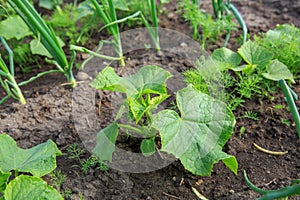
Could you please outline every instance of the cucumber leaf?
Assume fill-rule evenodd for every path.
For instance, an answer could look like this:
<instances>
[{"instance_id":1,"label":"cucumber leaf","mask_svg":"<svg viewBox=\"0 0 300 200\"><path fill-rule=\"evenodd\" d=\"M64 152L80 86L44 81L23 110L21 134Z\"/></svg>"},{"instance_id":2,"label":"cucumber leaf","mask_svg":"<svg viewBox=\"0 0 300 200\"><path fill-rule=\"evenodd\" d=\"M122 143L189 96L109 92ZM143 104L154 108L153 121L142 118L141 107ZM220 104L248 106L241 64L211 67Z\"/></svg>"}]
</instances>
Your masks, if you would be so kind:
<instances>
[{"instance_id":1,"label":"cucumber leaf","mask_svg":"<svg viewBox=\"0 0 300 200\"><path fill-rule=\"evenodd\" d=\"M154 152L155 154L155 138L153 137L149 139L143 139L141 143L140 148L141 151L144 156L151 156Z\"/></svg>"},{"instance_id":2,"label":"cucumber leaf","mask_svg":"<svg viewBox=\"0 0 300 200\"><path fill-rule=\"evenodd\" d=\"M213 52L211 56L213 60L217 61L221 63L223 63L224 66L225 64L225 68L234 68L240 64L242 60L241 56L233 51L227 48L223 47L223 48L218 49Z\"/></svg>"},{"instance_id":3,"label":"cucumber leaf","mask_svg":"<svg viewBox=\"0 0 300 200\"><path fill-rule=\"evenodd\" d=\"M45 181L38 177L34 177L25 175L20 175L13 180L8 184L6 189L4 195L5 200L13 200L38 199L59 200L63 200L63 198L59 193L59 192L52 187L47 185Z\"/></svg>"},{"instance_id":4,"label":"cucumber leaf","mask_svg":"<svg viewBox=\"0 0 300 200\"><path fill-rule=\"evenodd\" d=\"M252 70L254 70L257 66L258 68L266 66L269 63L273 56L273 53L268 50L249 40L248 42L247 42L238 49L238 52L249 66L251 66Z\"/></svg>"},{"instance_id":5,"label":"cucumber leaf","mask_svg":"<svg viewBox=\"0 0 300 200\"><path fill-rule=\"evenodd\" d=\"M11 172L9 172L5 173L0 170L0 200L1 198L1 193L3 193L6 188L10 175L11 177Z\"/></svg>"},{"instance_id":6,"label":"cucumber leaf","mask_svg":"<svg viewBox=\"0 0 300 200\"><path fill-rule=\"evenodd\" d=\"M127 0L113 0L114 5L115 9L126 11L130 11L127 4Z\"/></svg>"},{"instance_id":7,"label":"cucumber leaf","mask_svg":"<svg viewBox=\"0 0 300 200\"><path fill-rule=\"evenodd\" d=\"M19 148L14 140L9 135L5 134L0 134L0 169L4 172L8 172L12 170L23 172L28 172L35 176L40 177L53 171L56 167L56 156L62 155L61 151L57 147L55 143L51 140L33 147L29 149L23 149Z\"/></svg>"},{"instance_id":8,"label":"cucumber leaf","mask_svg":"<svg viewBox=\"0 0 300 200\"><path fill-rule=\"evenodd\" d=\"M294 84L295 82L293 78L293 74L290 71L286 65L276 59L277 60L272 60L268 66L267 67L267 73L264 73L262 74L265 78L276 81L283 80L291 80Z\"/></svg>"},{"instance_id":9,"label":"cucumber leaf","mask_svg":"<svg viewBox=\"0 0 300 200\"><path fill-rule=\"evenodd\" d=\"M108 90L126 93L127 97L133 97L137 98L144 94L166 94L166 80L171 77L171 74L167 71L157 66L151 65L149 66L145 66L140 69L136 74L129 77L123 78L119 77L114 71L112 67L107 67L99 73L95 79L90 85L94 88L98 90Z\"/></svg>"},{"instance_id":10,"label":"cucumber leaf","mask_svg":"<svg viewBox=\"0 0 300 200\"><path fill-rule=\"evenodd\" d=\"M168 97L167 93L166 84L167 79L171 77L171 74L167 71L157 66L143 66L136 74L126 78L122 78L117 75L112 67L107 67L100 72L90 85L94 88L100 90L109 90L117 92L121 92L126 93L127 99L127 103L129 107L130 114L134 117L137 124L145 113L155 108L163 101ZM149 94L153 94L158 95L151 98ZM143 95L149 95L144 99Z\"/></svg>"},{"instance_id":11,"label":"cucumber leaf","mask_svg":"<svg viewBox=\"0 0 300 200\"><path fill-rule=\"evenodd\" d=\"M105 161L112 161L112 155L115 149L115 145L118 133L118 125L114 122L105 128L100 131L97 135L96 142L96 146L93 150L93 152L100 160Z\"/></svg>"},{"instance_id":12,"label":"cucumber leaf","mask_svg":"<svg viewBox=\"0 0 300 200\"><path fill-rule=\"evenodd\" d=\"M232 113L223 102L216 100L209 96L193 89L191 85L177 92L177 106L180 112L180 115L172 110L164 110L154 115L152 126L160 132L162 145L162 151L171 153L177 158L179 158L185 168L191 172L198 175L210 175L214 163L216 163L221 160L237 175L237 163L236 158L221 151L225 144L232 134L235 123L234 117Z\"/></svg>"},{"instance_id":13,"label":"cucumber leaf","mask_svg":"<svg viewBox=\"0 0 300 200\"><path fill-rule=\"evenodd\" d=\"M20 16L16 15L14 16L10 16L6 19L0 22L0 35L4 37L4 38L8 40L14 38L15 38L18 40L23 38L26 36L32 35L32 33L26 24L21 18Z\"/></svg>"}]
</instances>

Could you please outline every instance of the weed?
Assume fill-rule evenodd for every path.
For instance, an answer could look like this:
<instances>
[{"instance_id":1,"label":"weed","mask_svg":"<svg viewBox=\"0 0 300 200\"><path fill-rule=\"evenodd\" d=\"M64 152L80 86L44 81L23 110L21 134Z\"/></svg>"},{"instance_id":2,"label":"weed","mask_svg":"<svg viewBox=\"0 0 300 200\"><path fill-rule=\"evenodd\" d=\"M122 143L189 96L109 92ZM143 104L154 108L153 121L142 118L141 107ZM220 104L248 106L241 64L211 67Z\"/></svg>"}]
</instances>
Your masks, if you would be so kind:
<instances>
[{"instance_id":1,"label":"weed","mask_svg":"<svg viewBox=\"0 0 300 200\"><path fill-rule=\"evenodd\" d=\"M209 43L215 42L220 35L225 32L235 29L236 25L231 21L231 17L229 16L226 17L222 19L218 19L214 20L212 16L213 15L211 15L200 10L198 4L196 4L189 0L182 0L184 1L179 1L178 5L179 7L179 11L182 12L182 15L184 19L190 21L190 24L193 30L193 38L195 39L199 39L201 44L202 48L205 49ZM199 29L201 29L202 34L200 35Z\"/></svg>"},{"instance_id":2,"label":"weed","mask_svg":"<svg viewBox=\"0 0 300 200\"><path fill-rule=\"evenodd\" d=\"M281 104L276 104L278 105L274 105L273 108L276 110L280 110L285 108L285 105Z\"/></svg>"},{"instance_id":3,"label":"weed","mask_svg":"<svg viewBox=\"0 0 300 200\"><path fill-rule=\"evenodd\" d=\"M281 118L281 123L282 123L287 126L289 126L287 127L291 126L291 124L290 120L283 118Z\"/></svg>"},{"instance_id":4,"label":"weed","mask_svg":"<svg viewBox=\"0 0 300 200\"><path fill-rule=\"evenodd\" d=\"M243 117L244 118L252 119L253 120L257 121L260 119L257 117L257 113L256 113L253 111L246 111Z\"/></svg>"},{"instance_id":5,"label":"weed","mask_svg":"<svg viewBox=\"0 0 300 200\"><path fill-rule=\"evenodd\" d=\"M68 189L63 190L62 195L64 198L70 198L72 194L73 193L71 189L67 188Z\"/></svg>"},{"instance_id":6,"label":"weed","mask_svg":"<svg viewBox=\"0 0 300 200\"><path fill-rule=\"evenodd\" d=\"M85 173L87 173L89 169L93 168L93 167L97 166L97 168L103 171L107 171L109 168L104 162L100 160L95 156L91 155L89 158L85 159L81 158L85 151L79 147L78 147L77 143L74 143L67 148L67 150L69 154L69 158L73 159L77 159L75 160L79 161L81 170Z\"/></svg>"},{"instance_id":7,"label":"weed","mask_svg":"<svg viewBox=\"0 0 300 200\"><path fill-rule=\"evenodd\" d=\"M51 179L51 185L55 187L56 187L56 189L60 190L62 185L65 181L66 176L65 174L61 174L63 173L59 170L56 170L54 171L49 174Z\"/></svg>"},{"instance_id":8,"label":"weed","mask_svg":"<svg viewBox=\"0 0 300 200\"><path fill-rule=\"evenodd\" d=\"M239 133L240 131L239 135L240 133L240 137L245 133L246 129L243 125L242 128L241 126Z\"/></svg>"}]
</instances>

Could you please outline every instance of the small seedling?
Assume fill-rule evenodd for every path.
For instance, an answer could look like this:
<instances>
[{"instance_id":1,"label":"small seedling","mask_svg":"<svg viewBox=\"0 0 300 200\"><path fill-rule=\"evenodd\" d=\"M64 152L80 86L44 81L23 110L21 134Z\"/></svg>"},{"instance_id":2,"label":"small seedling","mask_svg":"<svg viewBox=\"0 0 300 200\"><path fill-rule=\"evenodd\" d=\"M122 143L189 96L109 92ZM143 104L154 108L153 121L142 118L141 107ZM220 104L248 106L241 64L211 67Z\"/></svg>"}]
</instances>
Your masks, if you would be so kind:
<instances>
[{"instance_id":1,"label":"small seedling","mask_svg":"<svg viewBox=\"0 0 300 200\"><path fill-rule=\"evenodd\" d=\"M59 170L54 170L56 171L51 172L49 175L51 179L51 183L52 181L51 185L55 187L58 190L60 190L62 185L65 181L66 176L65 174L61 174L63 173Z\"/></svg>"},{"instance_id":2,"label":"small seedling","mask_svg":"<svg viewBox=\"0 0 300 200\"><path fill-rule=\"evenodd\" d=\"M274 105L273 108L276 110L280 110L285 108L285 105L281 104L276 104L278 105Z\"/></svg>"},{"instance_id":3,"label":"small seedling","mask_svg":"<svg viewBox=\"0 0 300 200\"><path fill-rule=\"evenodd\" d=\"M253 111L246 111L243 117L244 118L245 118L251 119L256 121L260 118L257 117L257 113L256 113Z\"/></svg>"},{"instance_id":4,"label":"small seedling","mask_svg":"<svg viewBox=\"0 0 300 200\"><path fill-rule=\"evenodd\" d=\"M243 125L240 129L240 136L241 136L245 133L246 129Z\"/></svg>"},{"instance_id":5,"label":"small seedling","mask_svg":"<svg viewBox=\"0 0 300 200\"><path fill-rule=\"evenodd\" d=\"M289 126L287 127L291 126L291 121L287 119L283 118L281 118L281 123L282 123L287 126Z\"/></svg>"},{"instance_id":6,"label":"small seedling","mask_svg":"<svg viewBox=\"0 0 300 200\"><path fill-rule=\"evenodd\" d=\"M77 159L75 160L79 161L81 170L85 173L87 173L90 168L97 166L97 168L103 171L107 171L109 168L104 162L100 160L95 156L93 156L93 155L86 159L83 159L82 157L85 152L84 150L79 147L78 147L77 143L75 143L71 145L67 149L69 153L69 158L73 159Z\"/></svg>"}]
</instances>

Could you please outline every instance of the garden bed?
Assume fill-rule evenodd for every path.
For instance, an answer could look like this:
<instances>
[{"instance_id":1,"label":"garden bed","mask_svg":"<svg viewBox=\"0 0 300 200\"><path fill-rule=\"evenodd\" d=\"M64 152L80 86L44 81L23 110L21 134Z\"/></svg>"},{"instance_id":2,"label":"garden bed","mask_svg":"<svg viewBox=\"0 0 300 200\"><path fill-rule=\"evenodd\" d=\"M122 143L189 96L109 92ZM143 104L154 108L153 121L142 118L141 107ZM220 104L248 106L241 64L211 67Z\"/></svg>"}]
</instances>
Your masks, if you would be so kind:
<instances>
[{"instance_id":1,"label":"garden bed","mask_svg":"<svg viewBox=\"0 0 300 200\"><path fill-rule=\"evenodd\" d=\"M234 112L237 121L233 135L225 146L224 151L236 157L239 164L238 176L233 174L223 163L215 164L211 176L203 177L193 175L184 170L181 164L177 161L162 169L146 173L127 173L111 169L104 171L94 168L90 169L85 174L81 169L77 160L69 158L67 148L72 144L77 143L80 148L85 148L75 126L72 111L72 98L73 90L68 86L63 86L65 79L63 75L57 74L50 74L38 79L24 87L24 94L27 101L27 105L21 105L17 102L9 101L0 106L0 132L4 132L12 136L22 148L28 148L52 138L64 155L57 158L57 169L67 176L59 189L62 192L71 191L68 199L78 200L82 193L85 200L102 199L145 199L149 200L168 199L197 199L191 188L195 188L208 199L254 199L260 196L246 185L241 171L246 170L251 181L261 188L268 189L277 189L288 185L293 180L299 178L300 162L300 144L291 114L286 108L274 109L274 106L281 104L286 105L283 94L280 90L274 94L272 99L268 97L262 98L255 97L245 103ZM241 1L233 2L243 16L248 27L250 35L275 28L277 24L292 23L299 28L300 2L290 1L265 1ZM171 59L165 54L159 55L147 51L143 53L129 54L131 59L126 61L126 67L131 67L141 63L157 63L174 65L178 67L178 71L190 67L186 60ZM176 11L174 2L165 5L167 12L161 15L160 27L167 28L191 35L189 26ZM106 124L111 121L110 111L104 110L110 107L109 99L104 98L101 102L101 109L98 113L99 99L93 109L96 113L105 115L98 119L102 125ZM281 156L268 155L258 150L253 146L253 142L273 151L288 151L287 155ZM242 117L247 110L257 113L258 121ZM292 89L300 95L300 82L298 79ZM231 38L229 48L237 49L236 38ZM203 9L211 11L210 1L201 1L204 5ZM17 75L20 80L29 75ZM241 127L245 128L245 132L240 134ZM53 181L50 176L46 176L46 180ZM82 157L88 157L90 153L85 153ZM285 125L283 121L292 123ZM299 108L300 104L298 99L297 105Z\"/></svg>"}]
</instances>

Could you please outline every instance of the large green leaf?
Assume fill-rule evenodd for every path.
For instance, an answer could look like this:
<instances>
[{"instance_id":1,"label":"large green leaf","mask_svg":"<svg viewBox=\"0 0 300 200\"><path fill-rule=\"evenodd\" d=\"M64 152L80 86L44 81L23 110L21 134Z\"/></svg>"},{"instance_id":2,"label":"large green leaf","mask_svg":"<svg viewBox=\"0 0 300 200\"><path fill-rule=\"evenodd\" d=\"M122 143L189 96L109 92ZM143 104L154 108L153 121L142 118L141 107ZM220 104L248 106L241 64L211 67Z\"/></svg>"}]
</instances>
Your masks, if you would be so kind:
<instances>
[{"instance_id":1,"label":"large green leaf","mask_svg":"<svg viewBox=\"0 0 300 200\"><path fill-rule=\"evenodd\" d=\"M93 153L101 160L106 161L112 161L112 155L115 149L116 137L117 139L118 131L118 126L115 122L113 123L107 127L101 130L97 135L96 143L96 147L93 149Z\"/></svg>"},{"instance_id":2,"label":"large green leaf","mask_svg":"<svg viewBox=\"0 0 300 200\"><path fill-rule=\"evenodd\" d=\"M0 170L0 200L1 198L1 193L3 193L5 189L8 182L9 177L11 176L11 172L9 172L5 173Z\"/></svg>"},{"instance_id":3,"label":"large green leaf","mask_svg":"<svg viewBox=\"0 0 300 200\"><path fill-rule=\"evenodd\" d=\"M247 42L238 49L238 53L240 54L247 64L251 66L254 70L255 67L263 67L267 65L271 59L272 59L273 55L271 52L255 43L249 40L248 42Z\"/></svg>"},{"instance_id":4,"label":"large green leaf","mask_svg":"<svg viewBox=\"0 0 300 200\"><path fill-rule=\"evenodd\" d=\"M6 19L0 22L0 35L4 37L4 38L8 40L14 38L15 38L18 40L32 34L32 33L24 21L17 15L15 16L10 16Z\"/></svg>"},{"instance_id":5,"label":"large green leaf","mask_svg":"<svg viewBox=\"0 0 300 200\"><path fill-rule=\"evenodd\" d=\"M171 77L171 74L167 71L157 66L152 65L150 66L145 66L140 69L136 74L129 77L123 78L119 77L114 71L112 67L107 67L98 74L96 78L90 85L94 88L100 90L108 90L122 92L126 93L127 97L139 97L144 94L166 94L166 80Z\"/></svg>"},{"instance_id":6,"label":"large green leaf","mask_svg":"<svg viewBox=\"0 0 300 200\"><path fill-rule=\"evenodd\" d=\"M222 148L230 137L233 131L235 120L232 113L223 102L216 100L209 96L200 92L196 91L190 86L189 86L177 92L177 105L180 112L180 115L171 110L164 110L154 115L152 126L160 131L162 146L162 150L172 154L179 158L186 169L197 175L210 175L213 164L221 160L235 173L237 173L237 162L235 157L228 155L222 151Z\"/></svg>"},{"instance_id":7,"label":"large green leaf","mask_svg":"<svg viewBox=\"0 0 300 200\"><path fill-rule=\"evenodd\" d=\"M240 63L242 59L240 55L231 50L227 48L223 47L223 48L218 49L213 52L211 56L212 56L212 59L219 62L226 68L233 68L237 67Z\"/></svg>"},{"instance_id":8,"label":"large green leaf","mask_svg":"<svg viewBox=\"0 0 300 200\"><path fill-rule=\"evenodd\" d=\"M126 88L121 85L120 83L122 79L122 78L118 76L115 72L113 68L108 66L109 67L104 68L91 83L90 86L98 90L107 90L119 92L126 92Z\"/></svg>"},{"instance_id":9,"label":"large green leaf","mask_svg":"<svg viewBox=\"0 0 300 200\"><path fill-rule=\"evenodd\" d=\"M272 60L268 66L267 64L267 73L264 73L262 74L265 78L276 81L283 80L290 80L293 82L295 82L293 78L293 75L290 71L286 65L276 59L277 60Z\"/></svg>"},{"instance_id":10,"label":"large green leaf","mask_svg":"<svg viewBox=\"0 0 300 200\"><path fill-rule=\"evenodd\" d=\"M38 145L29 149L22 149L18 147L15 141L11 137L6 134L0 134L0 169L4 172L8 172L14 170L21 172L28 172L34 175L39 177L49 173L56 168L56 155L62 155L61 151L57 147L55 143L51 139L46 142Z\"/></svg>"},{"instance_id":11,"label":"large green leaf","mask_svg":"<svg viewBox=\"0 0 300 200\"><path fill-rule=\"evenodd\" d=\"M37 200L63 200L63 198L59 193L59 192L52 187L47 185L47 183L43 180L41 178L24 175L20 175L13 180L8 184L4 194L5 200L28 200L32 199Z\"/></svg>"}]
</instances>

